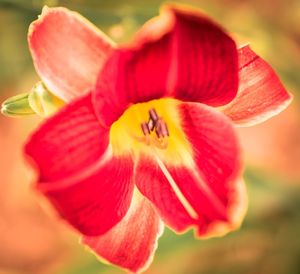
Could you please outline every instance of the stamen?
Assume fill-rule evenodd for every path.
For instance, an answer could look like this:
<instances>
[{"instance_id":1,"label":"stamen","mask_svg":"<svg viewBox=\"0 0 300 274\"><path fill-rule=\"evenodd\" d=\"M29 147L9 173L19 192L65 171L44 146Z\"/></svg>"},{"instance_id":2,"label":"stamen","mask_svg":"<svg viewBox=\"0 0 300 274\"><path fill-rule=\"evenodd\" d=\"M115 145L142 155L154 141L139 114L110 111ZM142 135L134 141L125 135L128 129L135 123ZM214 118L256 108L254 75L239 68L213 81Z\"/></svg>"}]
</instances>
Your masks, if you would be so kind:
<instances>
[{"instance_id":1,"label":"stamen","mask_svg":"<svg viewBox=\"0 0 300 274\"><path fill-rule=\"evenodd\" d=\"M169 171L156 152L154 148L153 151L156 161L164 175L168 181L170 185L174 191L177 197L180 201L185 209L193 219L199 219L198 213L196 211L190 203L183 194L172 176Z\"/></svg>"},{"instance_id":2,"label":"stamen","mask_svg":"<svg viewBox=\"0 0 300 274\"><path fill-rule=\"evenodd\" d=\"M156 128L155 132L157 137L157 138L161 138L164 137L161 131L161 127L158 125Z\"/></svg>"},{"instance_id":3,"label":"stamen","mask_svg":"<svg viewBox=\"0 0 300 274\"><path fill-rule=\"evenodd\" d=\"M161 137L169 136L169 133L167 125L162 118L158 118L160 119L157 121L155 129L156 129L156 134L158 138L163 138Z\"/></svg>"},{"instance_id":4,"label":"stamen","mask_svg":"<svg viewBox=\"0 0 300 274\"><path fill-rule=\"evenodd\" d=\"M148 125L149 130L152 131L153 131L155 127L155 123L154 122L151 118L149 118Z\"/></svg>"},{"instance_id":5,"label":"stamen","mask_svg":"<svg viewBox=\"0 0 300 274\"><path fill-rule=\"evenodd\" d=\"M167 125L164 120L160 117L158 115L155 109L153 108L149 110L149 118L148 122L144 122L140 124L143 133L144 135L143 137L139 137L133 136L135 139L146 144L147 145L153 145L157 147L158 148L163 149L167 148L168 144L168 140L167 138L169 135L169 131ZM152 131L155 131L156 137L150 135Z\"/></svg>"},{"instance_id":6,"label":"stamen","mask_svg":"<svg viewBox=\"0 0 300 274\"><path fill-rule=\"evenodd\" d=\"M141 125L141 129L142 129L144 135L146 136L150 134L150 130L147 123L145 122L144 121Z\"/></svg>"},{"instance_id":7,"label":"stamen","mask_svg":"<svg viewBox=\"0 0 300 274\"><path fill-rule=\"evenodd\" d=\"M157 114L155 109L153 108L149 110L149 115L152 120L153 120L154 124L154 126L159 118Z\"/></svg>"},{"instance_id":8,"label":"stamen","mask_svg":"<svg viewBox=\"0 0 300 274\"><path fill-rule=\"evenodd\" d=\"M169 136L169 132L167 124L164 122L163 132L164 136Z\"/></svg>"}]
</instances>

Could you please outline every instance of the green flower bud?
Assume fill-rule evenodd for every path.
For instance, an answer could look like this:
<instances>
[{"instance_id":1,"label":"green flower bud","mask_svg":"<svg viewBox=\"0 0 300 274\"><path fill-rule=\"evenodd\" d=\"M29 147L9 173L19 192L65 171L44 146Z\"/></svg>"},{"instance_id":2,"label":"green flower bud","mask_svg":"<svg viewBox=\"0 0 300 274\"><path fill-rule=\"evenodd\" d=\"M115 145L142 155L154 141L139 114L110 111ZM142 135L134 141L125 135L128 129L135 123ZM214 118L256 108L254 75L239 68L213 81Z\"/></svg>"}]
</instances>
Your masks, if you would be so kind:
<instances>
[{"instance_id":1,"label":"green flower bud","mask_svg":"<svg viewBox=\"0 0 300 274\"><path fill-rule=\"evenodd\" d=\"M39 115L45 117L49 116L53 114L58 111L61 107L65 105L65 102L53 95L45 86L42 82L38 82L33 88L28 97L29 104L33 111Z\"/></svg>"},{"instance_id":2,"label":"green flower bud","mask_svg":"<svg viewBox=\"0 0 300 274\"><path fill-rule=\"evenodd\" d=\"M65 102L58 98L50 92L42 82L38 82L32 89L31 92L27 93L20 94L12 97L3 102L2 106L1 111L4 115L12 117L17 117L26 115L37 114L42 117L46 117L51 115L58 111L61 107L65 105Z\"/></svg>"},{"instance_id":3,"label":"green flower bud","mask_svg":"<svg viewBox=\"0 0 300 274\"><path fill-rule=\"evenodd\" d=\"M28 101L29 93L24 93L9 98L2 103L1 112L3 114L6 116L15 117L21 116L30 115L35 113L30 106Z\"/></svg>"}]
</instances>

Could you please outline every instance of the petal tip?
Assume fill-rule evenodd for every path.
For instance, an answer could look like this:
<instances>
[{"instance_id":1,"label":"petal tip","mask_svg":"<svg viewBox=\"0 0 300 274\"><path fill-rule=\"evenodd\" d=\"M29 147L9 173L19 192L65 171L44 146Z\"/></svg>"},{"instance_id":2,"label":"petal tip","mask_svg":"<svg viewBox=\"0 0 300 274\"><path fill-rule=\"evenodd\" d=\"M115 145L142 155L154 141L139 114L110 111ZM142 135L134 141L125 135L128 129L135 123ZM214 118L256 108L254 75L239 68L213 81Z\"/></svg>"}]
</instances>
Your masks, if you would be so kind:
<instances>
[{"instance_id":1,"label":"petal tip","mask_svg":"<svg viewBox=\"0 0 300 274\"><path fill-rule=\"evenodd\" d=\"M289 93L283 85L280 79L273 68L262 58L252 50L249 44L247 44L238 48L239 62L239 88L237 96L227 105L221 110L227 116L239 127L246 127L255 125L264 122L283 111L291 102L293 98L292 94Z\"/></svg>"},{"instance_id":2,"label":"petal tip","mask_svg":"<svg viewBox=\"0 0 300 274\"><path fill-rule=\"evenodd\" d=\"M47 13L50 9L47 5L44 5L42 9L42 11L41 15L38 16L40 16Z\"/></svg>"},{"instance_id":3,"label":"petal tip","mask_svg":"<svg viewBox=\"0 0 300 274\"><path fill-rule=\"evenodd\" d=\"M294 96L291 93L287 92L286 93L286 99L279 104L275 109L266 113L262 113L262 114L255 117L256 118L242 120L238 121L235 121L235 126L238 127L246 127L255 126L257 125L265 122L279 114L283 111L290 105L293 100Z\"/></svg>"},{"instance_id":4,"label":"petal tip","mask_svg":"<svg viewBox=\"0 0 300 274\"><path fill-rule=\"evenodd\" d=\"M138 199L135 193L133 201L128 212L119 224L118 224L105 234L98 237L83 237L80 242L87 246L89 251L93 253L100 261L106 264L112 264L130 272L131 273L140 273L146 270L150 265L153 260L158 244L158 238L162 235L164 226L156 212L156 211L148 201L141 196ZM143 236L147 234L147 238Z\"/></svg>"},{"instance_id":5,"label":"petal tip","mask_svg":"<svg viewBox=\"0 0 300 274\"><path fill-rule=\"evenodd\" d=\"M196 239L209 239L215 237L222 237L226 235L231 232L238 230L241 226L247 212L248 206L248 198L245 183L243 179L239 179L236 183L235 191L234 191L232 199L233 199L231 207L228 210L228 221L221 221L211 223L206 229L205 232L199 230L199 228L194 230L194 235Z\"/></svg>"},{"instance_id":6,"label":"petal tip","mask_svg":"<svg viewBox=\"0 0 300 274\"><path fill-rule=\"evenodd\" d=\"M160 8L160 11L164 12L165 11L174 12L172 13L181 12L187 12L193 14L202 14L202 12L201 10L194 7L189 6L191 5L181 3L167 2L163 4L162 4Z\"/></svg>"},{"instance_id":7,"label":"petal tip","mask_svg":"<svg viewBox=\"0 0 300 274\"><path fill-rule=\"evenodd\" d=\"M239 44L238 50L249 49L250 47L251 49L250 44L249 42L246 42L244 43L240 45Z\"/></svg>"},{"instance_id":8,"label":"petal tip","mask_svg":"<svg viewBox=\"0 0 300 274\"><path fill-rule=\"evenodd\" d=\"M27 37L29 48L33 61L36 72L51 92L64 101L71 101L91 90L94 86L99 72L109 56L115 48L115 44L102 32L94 25L78 13L63 7L56 7L52 8L44 7L40 16L30 24Z\"/></svg>"},{"instance_id":9,"label":"petal tip","mask_svg":"<svg viewBox=\"0 0 300 274\"><path fill-rule=\"evenodd\" d=\"M28 35L28 42L30 42L30 39L36 27L43 23L43 22L47 17L53 13L58 12L71 13L73 12L67 9L68 8L60 7L51 7L51 8L46 5L44 5L42 9L41 14L39 14L37 19L32 22L29 26ZM30 44L29 45L30 47Z\"/></svg>"}]
</instances>

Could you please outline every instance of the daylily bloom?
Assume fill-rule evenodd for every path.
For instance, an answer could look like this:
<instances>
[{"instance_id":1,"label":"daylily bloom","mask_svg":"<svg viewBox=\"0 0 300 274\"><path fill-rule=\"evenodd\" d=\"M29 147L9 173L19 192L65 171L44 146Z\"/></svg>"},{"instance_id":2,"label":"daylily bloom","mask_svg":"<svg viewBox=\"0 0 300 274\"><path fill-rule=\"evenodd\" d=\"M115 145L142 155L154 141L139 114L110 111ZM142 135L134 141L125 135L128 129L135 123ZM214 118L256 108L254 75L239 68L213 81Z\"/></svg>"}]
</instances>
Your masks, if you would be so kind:
<instances>
[{"instance_id":1,"label":"daylily bloom","mask_svg":"<svg viewBox=\"0 0 300 274\"><path fill-rule=\"evenodd\" d=\"M49 200L64 219L83 235L83 242L105 261L135 272L145 269L150 263L164 224L180 234L193 227L196 237L220 236L239 227L247 208L247 197L242 176L242 168L239 144L235 134L234 125L251 125L266 120L284 109L292 99L286 91L270 66L247 46L237 49L235 42L222 28L199 12L176 6L169 6L163 8L160 16L147 22L136 35L130 44L117 47L110 39L79 15L64 8L45 8L37 21L30 26L28 41L36 70L45 86L55 95L67 103L59 112L45 121L33 135L26 146L26 152L34 161L39 173L37 187Z\"/></svg>"}]
</instances>

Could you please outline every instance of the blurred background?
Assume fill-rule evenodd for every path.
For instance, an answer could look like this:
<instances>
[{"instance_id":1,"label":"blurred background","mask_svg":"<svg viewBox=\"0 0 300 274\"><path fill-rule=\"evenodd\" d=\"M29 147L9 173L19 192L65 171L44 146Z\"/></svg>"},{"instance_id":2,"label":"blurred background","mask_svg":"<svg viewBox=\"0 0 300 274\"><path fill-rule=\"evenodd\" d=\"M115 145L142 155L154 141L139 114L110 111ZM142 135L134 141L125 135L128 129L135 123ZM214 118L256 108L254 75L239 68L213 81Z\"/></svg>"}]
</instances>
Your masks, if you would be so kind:
<instances>
[{"instance_id":1,"label":"blurred background","mask_svg":"<svg viewBox=\"0 0 300 274\"><path fill-rule=\"evenodd\" d=\"M249 209L245 220L240 230L221 238L200 241L194 239L192 233L179 236L167 229L160 239L159 246L153 263L146 273L151 274L294 274L300 273L300 75L300 0L250 0L246 1L230 0L187 0L176 2L188 4L201 9L227 28L237 40L239 44L250 43L255 50L275 68L288 90L294 94L295 98L291 106L280 115L263 124L251 128L239 129L246 164L245 175L249 196ZM0 116L0 274L92 274L97 273L110 274L125 273L115 267L104 265L98 261L78 243L78 237L66 226L58 220L45 201L32 188L33 175L22 156L22 145L28 135L40 121L36 116L20 119L8 118ZM38 79L33 67L26 40L28 26L40 13L43 5L54 6L64 6L81 13L117 42L127 41L138 28L148 19L157 14L161 1L157 0L78 0L74 1L44 0L0 0L0 100L22 92L28 92Z\"/></svg>"}]
</instances>

